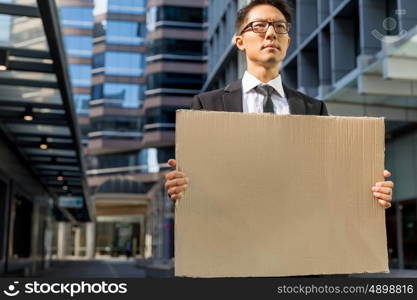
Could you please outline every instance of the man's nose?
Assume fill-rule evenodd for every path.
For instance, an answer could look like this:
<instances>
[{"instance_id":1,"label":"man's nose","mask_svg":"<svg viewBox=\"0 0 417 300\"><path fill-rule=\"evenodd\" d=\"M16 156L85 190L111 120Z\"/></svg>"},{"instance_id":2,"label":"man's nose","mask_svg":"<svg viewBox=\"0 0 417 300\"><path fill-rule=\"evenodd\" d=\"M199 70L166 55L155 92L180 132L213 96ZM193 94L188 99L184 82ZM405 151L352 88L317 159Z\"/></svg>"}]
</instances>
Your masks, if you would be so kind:
<instances>
[{"instance_id":1,"label":"man's nose","mask_svg":"<svg viewBox=\"0 0 417 300\"><path fill-rule=\"evenodd\" d=\"M273 25L271 24L270 24L265 35L266 40L267 39L269 39L273 40L277 38L277 34L276 33Z\"/></svg>"}]
</instances>

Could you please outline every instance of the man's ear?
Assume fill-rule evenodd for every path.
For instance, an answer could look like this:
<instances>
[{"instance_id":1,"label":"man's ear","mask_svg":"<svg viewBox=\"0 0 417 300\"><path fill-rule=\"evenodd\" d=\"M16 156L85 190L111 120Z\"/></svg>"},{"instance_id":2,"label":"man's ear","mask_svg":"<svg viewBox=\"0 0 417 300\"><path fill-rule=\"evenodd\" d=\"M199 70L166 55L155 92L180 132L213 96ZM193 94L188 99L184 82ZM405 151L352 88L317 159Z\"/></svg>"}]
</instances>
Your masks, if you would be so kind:
<instances>
[{"instance_id":1,"label":"man's ear","mask_svg":"<svg viewBox=\"0 0 417 300\"><path fill-rule=\"evenodd\" d=\"M242 36L238 35L235 35L234 38L234 43L239 50L244 51L245 49L243 40Z\"/></svg>"}]
</instances>

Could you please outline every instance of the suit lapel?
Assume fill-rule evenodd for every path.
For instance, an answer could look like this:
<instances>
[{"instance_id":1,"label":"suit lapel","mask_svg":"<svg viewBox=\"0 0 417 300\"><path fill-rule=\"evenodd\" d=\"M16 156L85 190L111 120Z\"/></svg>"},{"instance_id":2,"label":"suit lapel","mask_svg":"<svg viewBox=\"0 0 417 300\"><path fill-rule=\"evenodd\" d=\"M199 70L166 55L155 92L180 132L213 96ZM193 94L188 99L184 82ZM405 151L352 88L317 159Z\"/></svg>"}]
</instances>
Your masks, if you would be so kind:
<instances>
[{"instance_id":1,"label":"suit lapel","mask_svg":"<svg viewBox=\"0 0 417 300\"><path fill-rule=\"evenodd\" d=\"M242 93L242 84L241 80L238 80L228 85L224 88L224 93L222 97L224 109L224 111L233 112L243 112Z\"/></svg>"},{"instance_id":2,"label":"suit lapel","mask_svg":"<svg viewBox=\"0 0 417 300\"><path fill-rule=\"evenodd\" d=\"M306 109L304 101L298 95L298 93L294 90L290 88L285 85L283 85L284 92L288 102L289 108L291 114L299 115L303 115L306 114Z\"/></svg>"}]
</instances>

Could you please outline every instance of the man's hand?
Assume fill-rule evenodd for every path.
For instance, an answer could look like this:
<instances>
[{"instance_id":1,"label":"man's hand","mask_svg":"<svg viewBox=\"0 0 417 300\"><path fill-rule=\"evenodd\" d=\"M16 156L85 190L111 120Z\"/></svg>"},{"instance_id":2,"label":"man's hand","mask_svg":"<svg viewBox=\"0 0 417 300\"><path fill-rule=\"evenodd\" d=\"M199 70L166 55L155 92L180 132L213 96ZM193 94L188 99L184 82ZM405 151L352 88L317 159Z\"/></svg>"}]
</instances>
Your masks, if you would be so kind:
<instances>
[{"instance_id":1,"label":"man's hand","mask_svg":"<svg viewBox=\"0 0 417 300\"><path fill-rule=\"evenodd\" d=\"M178 200L182 198L187 187L189 182L189 180L183 172L180 172L175 170L166 174L165 179L166 177L165 189L166 187L169 197L170 195L171 200ZM176 161L173 159L169 159L168 163L171 167L175 169L176 167Z\"/></svg>"},{"instance_id":2,"label":"man's hand","mask_svg":"<svg viewBox=\"0 0 417 300\"><path fill-rule=\"evenodd\" d=\"M392 199L392 190L395 184L391 181L383 181L381 182L377 182L372 188L373 195L377 198L379 204L385 208L387 208L391 207L391 203L390 202ZM390 171L384 170L384 178L387 178L391 176L391 175Z\"/></svg>"}]
</instances>

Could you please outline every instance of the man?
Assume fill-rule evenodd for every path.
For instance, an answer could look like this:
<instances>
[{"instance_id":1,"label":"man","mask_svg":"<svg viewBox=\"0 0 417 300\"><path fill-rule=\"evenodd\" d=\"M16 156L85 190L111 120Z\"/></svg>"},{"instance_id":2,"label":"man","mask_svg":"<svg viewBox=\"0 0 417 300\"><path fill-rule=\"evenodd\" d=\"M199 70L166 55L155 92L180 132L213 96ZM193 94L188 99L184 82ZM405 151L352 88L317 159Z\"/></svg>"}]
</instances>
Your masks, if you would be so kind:
<instances>
[{"instance_id":1,"label":"man","mask_svg":"<svg viewBox=\"0 0 417 300\"><path fill-rule=\"evenodd\" d=\"M230 84L224 88L196 95L192 102L191 109L254 113L296 114L303 115L328 115L325 103L305 95L282 84L281 77L279 71L281 63L284 59L291 40L289 34L291 23L291 9L285 0L254 0L237 12L235 45L246 54L247 70L242 79ZM182 198L190 179L182 172L173 170L167 174L165 186L172 200L178 200ZM375 184L371 189L379 204L387 209L391 206L393 181L383 181ZM171 167L176 168L176 161L171 158L168 163ZM390 172L385 170L383 174L385 179L391 176Z\"/></svg>"}]
</instances>

